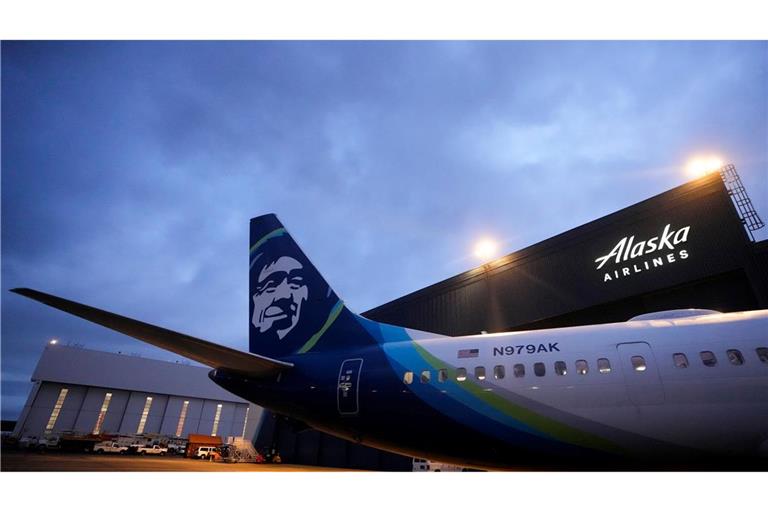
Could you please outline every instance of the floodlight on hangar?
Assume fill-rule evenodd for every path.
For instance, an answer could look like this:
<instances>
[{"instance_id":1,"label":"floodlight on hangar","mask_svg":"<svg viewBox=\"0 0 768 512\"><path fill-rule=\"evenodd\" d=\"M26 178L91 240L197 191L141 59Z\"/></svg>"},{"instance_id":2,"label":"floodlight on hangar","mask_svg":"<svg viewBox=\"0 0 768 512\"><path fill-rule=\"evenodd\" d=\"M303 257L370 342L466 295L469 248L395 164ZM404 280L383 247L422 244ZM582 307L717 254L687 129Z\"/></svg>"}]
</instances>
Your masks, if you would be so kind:
<instances>
[{"instance_id":1,"label":"floodlight on hangar","mask_svg":"<svg viewBox=\"0 0 768 512\"><path fill-rule=\"evenodd\" d=\"M477 258L484 262L485 262L491 259L497 254L498 250L498 245L493 239L485 237L479 240L475 245L474 253Z\"/></svg>"},{"instance_id":2,"label":"floodlight on hangar","mask_svg":"<svg viewBox=\"0 0 768 512\"><path fill-rule=\"evenodd\" d=\"M692 159L686 164L685 169L686 173L692 178L698 178L715 171L719 170L724 164L723 160L721 158L714 156L708 156L704 157L696 157Z\"/></svg>"}]
</instances>

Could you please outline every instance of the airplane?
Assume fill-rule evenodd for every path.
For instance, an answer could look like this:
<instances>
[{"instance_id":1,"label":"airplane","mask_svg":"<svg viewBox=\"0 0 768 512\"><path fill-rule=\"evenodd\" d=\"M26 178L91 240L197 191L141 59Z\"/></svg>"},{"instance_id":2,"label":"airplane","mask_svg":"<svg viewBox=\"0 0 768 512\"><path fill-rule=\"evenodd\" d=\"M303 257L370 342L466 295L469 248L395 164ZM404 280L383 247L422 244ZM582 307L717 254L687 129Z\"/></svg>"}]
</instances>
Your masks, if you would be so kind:
<instances>
[{"instance_id":1,"label":"airplane","mask_svg":"<svg viewBox=\"0 0 768 512\"><path fill-rule=\"evenodd\" d=\"M16 288L11 291L212 367L209 377L224 389L288 418L298 430L309 427L356 443L404 455L482 469L595 469L766 468L768 449L768 310L723 313L707 310L678 310L647 314L619 323L452 337L376 322L351 312L331 288L273 213L250 219L249 311L249 353L27 288Z\"/></svg>"}]
</instances>

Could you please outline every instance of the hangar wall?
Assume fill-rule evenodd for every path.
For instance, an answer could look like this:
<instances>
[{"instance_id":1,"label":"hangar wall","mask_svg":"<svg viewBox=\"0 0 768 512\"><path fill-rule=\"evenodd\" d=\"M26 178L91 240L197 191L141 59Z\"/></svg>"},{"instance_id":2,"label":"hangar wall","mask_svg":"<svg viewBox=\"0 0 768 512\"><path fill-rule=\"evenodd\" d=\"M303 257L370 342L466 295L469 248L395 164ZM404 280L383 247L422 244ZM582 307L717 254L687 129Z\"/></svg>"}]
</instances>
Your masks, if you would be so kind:
<instances>
[{"instance_id":1,"label":"hangar wall","mask_svg":"<svg viewBox=\"0 0 768 512\"><path fill-rule=\"evenodd\" d=\"M768 306L768 280L760 271L756 244L751 242L719 174L713 173L604 217L368 311L363 315L374 320L453 336L524 329L624 321L635 315L662 309L696 307L730 311Z\"/></svg>"},{"instance_id":2,"label":"hangar wall","mask_svg":"<svg viewBox=\"0 0 768 512\"><path fill-rule=\"evenodd\" d=\"M224 390L207 378L208 368L91 350L72 346L47 344L32 376L34 384L14 431L15 436L40 437L45 433L57 402L61 399L52 432L66 432L91 433L97 424L108 393L109 400L99 428L100 432L118 434L135 434L139 432L175 436L181 422L181 438L191 433L212 434L215 422L217 435L254 437L264 409Z\"/></svg>"}]
</instances>

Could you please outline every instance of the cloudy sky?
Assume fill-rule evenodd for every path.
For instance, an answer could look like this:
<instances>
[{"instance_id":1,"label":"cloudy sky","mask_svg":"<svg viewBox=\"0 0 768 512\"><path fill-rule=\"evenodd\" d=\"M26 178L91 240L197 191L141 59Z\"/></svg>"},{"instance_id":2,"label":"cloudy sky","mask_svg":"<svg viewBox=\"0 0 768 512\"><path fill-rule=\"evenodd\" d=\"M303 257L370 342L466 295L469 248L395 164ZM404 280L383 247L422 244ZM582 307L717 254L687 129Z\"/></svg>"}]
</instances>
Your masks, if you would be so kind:
<instances>
[{"instance_id":1,"label":"cloudy sky","mask_svg":"<svg viewBox=\"0 0 768 512\"><path fill-rule=\"evenodd\" d=\"M768 44L764 42L597 42L379 43L375 42L131 43L6 43L2 43L2 418L16 419L30 387L29 378L45 342L52 337L93 348L174 360L174 356L7 292L18 285L35 288L241 349L248 347L247 253L249 217L275 211L352 310L362 311L473 267L472 244L481 234L500 239L503 252L511 252L664 191L685 181L684 164L693 155L714 153L737 166L761 216L768 217Z\"/></svg>"}]
</instances>

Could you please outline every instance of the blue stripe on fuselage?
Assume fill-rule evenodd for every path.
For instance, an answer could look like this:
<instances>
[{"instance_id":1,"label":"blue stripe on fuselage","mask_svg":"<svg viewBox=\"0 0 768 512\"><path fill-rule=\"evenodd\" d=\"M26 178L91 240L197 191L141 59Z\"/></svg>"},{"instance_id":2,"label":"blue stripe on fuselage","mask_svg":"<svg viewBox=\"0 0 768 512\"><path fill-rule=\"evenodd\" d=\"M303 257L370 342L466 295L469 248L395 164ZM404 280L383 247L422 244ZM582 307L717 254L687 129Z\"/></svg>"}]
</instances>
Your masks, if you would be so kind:
<instances>
[{"instance_id":1,"label":"blue stripe on fuselage","mask_svg":"<svg viewBox=\"0 0 768 512\"><path fill-rule=\"evenodd\" d=\"M434 410L473 429L512 444L558 454L593 452L592 450L560 441L520 421L513 418L483 401L452 380L437 385L431 380L429 384L417 383L409 386L409 390ZM364 327L377 340L394 372L396 378L399 382L406 371L413 371L415 380L419 378L419 371L430 370L433 375L440 369L432 367L418 352L413 345L414 341L405 328L363 320ZM486 387L496 387L489 383Z\"/></svg>"}]
</instances>

